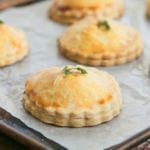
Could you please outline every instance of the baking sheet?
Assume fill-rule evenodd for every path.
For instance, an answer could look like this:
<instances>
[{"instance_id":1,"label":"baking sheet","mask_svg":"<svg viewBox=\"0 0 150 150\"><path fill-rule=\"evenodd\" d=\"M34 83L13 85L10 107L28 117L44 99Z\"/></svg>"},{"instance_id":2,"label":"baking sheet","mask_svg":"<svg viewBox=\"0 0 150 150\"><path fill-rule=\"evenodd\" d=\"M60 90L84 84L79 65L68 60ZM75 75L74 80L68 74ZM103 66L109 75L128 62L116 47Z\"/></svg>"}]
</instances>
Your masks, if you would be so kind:
<instances>
[{"instance_id":1,"label":"baking sheet","mask_svg":"<svg viewBox=\"0 0 150 150\"><path fill-rule=\"evenodd\" d=\"M13 8L0 12L0 18L9 24L23 29L27 33L29 40L31 49L29 56L24 59L23 61L7 67L0 69L0 105L8 111L20 119L29 126L39 131L47 137L52 139L68 148L72 150L101 150L115 144L119 143L136 133L150 126L150 75L148 74L150 65L150 21L145 18L145 7L146 9L145 1L141 0L125 0L126 8L125 15L119 20L131 25L141 32L145 45L145 50L143 55L138 59L130 63L124 65L111 67L96 67L106 71L115 76L120 85L124 103L122 112L118 117L107 123L95 127L77 128L63 128L45 124L37 120L24 111L21 101L24 90L25 81L31 74L47 67L71 64L77 64L69 60L68 60L61 55L58 50L56 40L63 32L67 26L58 24L48 19L47 12L51 1L45 1L29 6Z\"/></svg>"}]
</instances>

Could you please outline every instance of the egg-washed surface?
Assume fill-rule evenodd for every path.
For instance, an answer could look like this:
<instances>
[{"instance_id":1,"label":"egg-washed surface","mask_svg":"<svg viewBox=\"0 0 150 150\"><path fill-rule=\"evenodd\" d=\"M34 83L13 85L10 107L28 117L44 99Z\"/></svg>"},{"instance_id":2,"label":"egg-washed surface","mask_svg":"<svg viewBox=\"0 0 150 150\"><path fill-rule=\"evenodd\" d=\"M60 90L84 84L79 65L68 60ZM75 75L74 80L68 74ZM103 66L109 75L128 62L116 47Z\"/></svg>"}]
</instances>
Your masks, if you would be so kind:
<instances>
[{"instance_id":1,"label":"egg-washed surface","mask_svg":"<svg viewBox=\"0 0 150 150\"><path fill-rule=\"evenodd\" d=\"M96 67L97 69L106 71L115 77L121 88L123 99L123 108L119 116L108 122L94 127L78 128L62 128L44 124L39 121L23 110L22 101L22 96L24 91L25 83L28 77L34 73L45 68L49 68L55 66L76 65L78 64L63 57L59 52L56 43L58 37L63 34L64 30L68 27L53 22L47 18L47 14L50 4L49 0L24 7L18 7L7 10L0 14L0 19L15 27L23 29L28 36L30 44L30 55L20 62L16 64L9 66L0 69L0 106L3 107L21 120L30 127L37 130L49 138L72 150L95 150L104 149L113 145L120 143L130 137L148 127L150 121L149 112L150 108L149 101L150 86L148 73L150 53L149 48L150 31L149 30L149 21L145 19L146 9L145 1L137 0L124 0L126 8L126 12L120 21L128 24L132 26L141 33L145 46L144 52L139 59L127 64L113 67Z\"/></svg>"},{"instance_id":2,"label":"egg-washed surface","mask_svg":"<svg viewBox=\"0 0 150 150\"><path fill-rule=\"evenodd\" d=\"M133 28L125 24L109 19L102 20L97 18L92 17L88 17L73 25L69 27L68 28L59 39L59 46L61 51L66 57L76 61L82 64L85 64L97 66L99 65L106 66L117 65L125 63L130 61L136 58L140 55L144 48L144 44L141 36L140 33Z\"/></svg>"},{"instance_id":3,"label":"egg-washed surface","mask_svg":"<svg viewBox=\"0 0 150 150\"><path fill-rule=\"evenodd\" d=\"M80 0L74 1L76 0L71 1L67 0L53 0L51 6L50 5L49 15L52 19L58 22L65 23L72 23L77 21L87 16L95 16L113 18L117 18L123 15L124 9L124 5L122 0L93 0L95 1L91 0L87 1L88 0Z\"/></svg>"},{"instance_id":4,"label":"egg-washed surface","mask_svg":"<svg viewBox=\"0 0 150 150\"><path fill-rule=\"evenodd\" d=\"M29 46L28 41L26 35L22 30L15 28L12 27L7 25L2 21L0 23L0 67L1 67L12 64L18 61L23 59L28 53L29 49Z\"/></svg>"}]
</instances>

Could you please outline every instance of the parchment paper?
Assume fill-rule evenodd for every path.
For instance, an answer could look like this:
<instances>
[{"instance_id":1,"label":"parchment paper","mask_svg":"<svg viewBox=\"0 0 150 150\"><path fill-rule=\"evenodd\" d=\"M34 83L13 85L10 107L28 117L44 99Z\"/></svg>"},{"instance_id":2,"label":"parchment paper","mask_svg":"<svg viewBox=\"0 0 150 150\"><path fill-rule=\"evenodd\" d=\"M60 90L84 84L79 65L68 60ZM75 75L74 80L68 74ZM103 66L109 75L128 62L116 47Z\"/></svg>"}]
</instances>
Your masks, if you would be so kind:
<instances>
[{"instance_id":1,"label":"parchment paper","mask_svg":"<svg viewBox=\"0 0 150 150\"><path fill-rule=\"evenodd\" d=\"M121 87L124 103L122 112L118 117L107 123L95 127L77 128L62 128L44 124L37 120L26 112L23 108L21 103L25 82L28 76L44 68L58 65L77 64L66 59L59 53L56 40L63 32L67 26L58 24L48 19L47 12L51 1L44 1L33 5L8 9L0 13L0 18L9 24L23 29L27 33L31 47L29 56L22 61L11 66L5 67L0 69L0 105L15 116L21 119L27 125L41 132L47 137L52 139L72 150L101 150L115 144L117 144L136 133L150 126L150 75L148 75L148 69L150 65L150 21L146 20L145 13L146 4L144 0L125 0L126 7L126 11L124 16L119 20L131 25L141 32L145 45L145 50L143 55L138 59L130 63L124 65L112 67L98 67L98 68L106 71L115 76Z\"/></svg>"}]
</instances>

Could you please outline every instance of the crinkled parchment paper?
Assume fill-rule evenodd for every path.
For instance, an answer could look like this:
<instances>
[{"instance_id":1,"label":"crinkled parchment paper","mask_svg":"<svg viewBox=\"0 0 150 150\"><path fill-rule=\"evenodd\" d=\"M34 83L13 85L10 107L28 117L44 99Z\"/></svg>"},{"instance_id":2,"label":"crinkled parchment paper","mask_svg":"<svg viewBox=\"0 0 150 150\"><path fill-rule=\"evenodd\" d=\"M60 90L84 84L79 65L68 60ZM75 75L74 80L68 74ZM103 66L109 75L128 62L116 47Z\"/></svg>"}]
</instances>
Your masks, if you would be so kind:
<instances>
[{"instance_id":1,"label":"crinkled parchment paper","mask_svg":"<svg viewBox=\"0 0 150 150\"><path fill-rule=\"evenodd\" d=\"M59 53L56 40L63 32L66 26L55 23L48 19L47 12L51 1L45 1L37 3L33 5L8 9L0 13L0 18L9 24L23 29L27 33L31 47L29 56L24 59L23 61L7 67L0 69L0 105L15 116L21 119L27 125L41 132L47 137L52 139L72 150L101 150L122 141L136 133L150 126L150 75L148 75L148 69L150 65L150 21L145 18L145 10L146 6L144 0L125 0L126 7L126 11L124 16L119 20L131 25L141 32L143 38L145 43L145 50L143 55L138 59L130 63L124 65L106 68L104 67L98 67L98 68L106 71L115 76L120 85L122 92L124 103L122 112L118 117L107 123L95 127L79 128L62 128L44 124L34 118L27 113L24 110L21 102L25 83L27 77L43 68L59 65L73 64L77 64L65 58Z\"/></svg>"}]
</instances>

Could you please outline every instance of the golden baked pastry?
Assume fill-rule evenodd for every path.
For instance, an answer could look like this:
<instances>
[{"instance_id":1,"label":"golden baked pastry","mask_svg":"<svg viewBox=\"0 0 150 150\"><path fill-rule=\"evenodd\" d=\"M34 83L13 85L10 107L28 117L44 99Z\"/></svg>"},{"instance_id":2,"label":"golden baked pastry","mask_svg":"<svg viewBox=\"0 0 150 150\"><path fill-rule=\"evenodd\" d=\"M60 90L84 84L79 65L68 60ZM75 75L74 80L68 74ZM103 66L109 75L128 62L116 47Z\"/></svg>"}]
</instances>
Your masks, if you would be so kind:
<instances>
[{"instance_id":1,"label":"golden baked pastry","mask_svg":"<svg viewBox=\"0 0 150 150\"><path fill-rule=\"evenodd\" d=\"M147 16L150 17L150 0L147 0Z\"/></svg>"},{"instance_id":2,"label":"golden baked pastry","mask_svg":"<svg viewBox=\"0 0 150 150\"><path fill-rule=\"evenodd\" d=\"M39 72L29 77L26 83L25 91L23 100L23 104L26 110L30 112L34 116L43 122L60 126L80 127L87 126L93 126L110 120L119 114L122 106L122 99L119 86L113 77L105 72L92 68L88 67L78 66L67 66L65 67L59 67L49 68Z\"/></svg>"},{"instance_id":3,"label":"golden baked pastry","mask_svg":"<svg viewBox=\"0 0 150 150\"><path fill-rule=\"evenodd\" d=\"M12 64L16 62L21 60L22 59L27 55L29 50L29 46L27 40L27 38L24 32L20 30L7 25L1 21L0 22L0 67L1 67Z\"/></svg>"},{"instance_id":4,"label":"golden baked pastry","mask_svg":"<svg viewBox=\"0 0 150 150\"><path fill-rule=\"evenodd\" d=\"M53 0L50 9L49 14L52 19L59 22L64 23L72 23L81 19L85 17L86 16L98 16L103 17L116 18L120 17L123 13L124 9L122 0Z\"/></svg>"},{"instance_id":5,"label":"golden baked pastry","mask_svg":"<svg viewBox=\"0 0 150 150\"><path fill-rule=\"evenodd\" d=\"M100 20L97 18L92 17L88 17L70 26L58 40L60 49L63 55L70 59L78 62L82 64L86 64L96 66L100 65L105 66L117 65L125 63L130 61L140 56L144 46L140 35L135 29L124 24L110 19L104 20Z\"/></svg>"}]
</instances>

